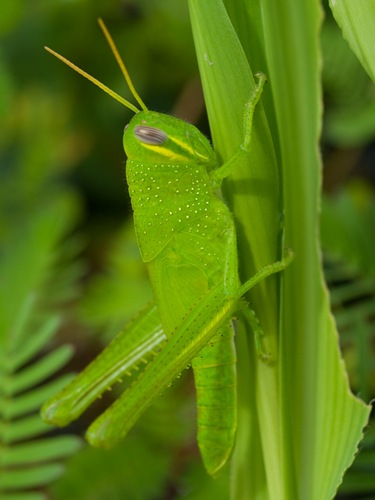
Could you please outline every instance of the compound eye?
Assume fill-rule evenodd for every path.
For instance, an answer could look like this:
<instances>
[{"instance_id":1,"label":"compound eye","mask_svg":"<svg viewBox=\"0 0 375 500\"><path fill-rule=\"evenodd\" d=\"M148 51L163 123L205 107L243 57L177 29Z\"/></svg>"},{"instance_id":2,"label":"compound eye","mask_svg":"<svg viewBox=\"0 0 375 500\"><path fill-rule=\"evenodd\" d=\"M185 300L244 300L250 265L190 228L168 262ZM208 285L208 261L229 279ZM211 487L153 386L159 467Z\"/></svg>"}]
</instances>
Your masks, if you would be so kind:
<instances>
[{"instance_id":1,"label":"compound eye","mask_svg":"<svg viewBox=\"0 0 375 500\"><path fill-rule=\"evenodd\" d=\"M163 131L157 128L152 127L143 125L145 126L136 126L134 129L134 134L137 139L142 142L146 144L153 145L160 145L164 143L168 138L167 134Z\"/></svg>"}]
</instances>

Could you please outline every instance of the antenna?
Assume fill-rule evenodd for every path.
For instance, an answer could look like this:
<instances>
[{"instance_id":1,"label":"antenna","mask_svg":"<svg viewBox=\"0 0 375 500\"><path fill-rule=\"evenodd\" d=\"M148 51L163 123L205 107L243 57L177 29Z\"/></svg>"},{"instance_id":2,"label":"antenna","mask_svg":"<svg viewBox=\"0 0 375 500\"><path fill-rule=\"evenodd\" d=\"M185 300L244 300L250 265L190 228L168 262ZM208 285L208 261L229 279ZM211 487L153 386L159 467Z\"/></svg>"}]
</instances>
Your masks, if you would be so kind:
<instances>
[{"instance_id":1,"label":"antenna","mask_svg":"<svg viewBox=\"0 0 375 500\"><path fill-rule=\"evenodd\" d=\"M123 61L113 40L113 39L101 18L98 18L98 22L101 29L104 35L105 36L113 54L117 61L123 74L125 79L132 94L140 106L144 111L148 111L148 109L139 95L135 88Z\"/></svg>"},{"instance_id":2,"label":"antenna","mask_svg":"<svg viewBox=\"0 0 375 500\"><path fill-rule=\"evenodd\" d=\"M135 113L140 111L137 107L92 76L80 68L63 56L48 47L43 47L49 52L70 67L75 71L98 87L113 98ZM148 111L148 109L135 89L124 63L113 40L106 27L103 21L99 17L98 22L110 46L111 50L117 61L133 96L144 111Z\"/></svg>"}]
</instances>

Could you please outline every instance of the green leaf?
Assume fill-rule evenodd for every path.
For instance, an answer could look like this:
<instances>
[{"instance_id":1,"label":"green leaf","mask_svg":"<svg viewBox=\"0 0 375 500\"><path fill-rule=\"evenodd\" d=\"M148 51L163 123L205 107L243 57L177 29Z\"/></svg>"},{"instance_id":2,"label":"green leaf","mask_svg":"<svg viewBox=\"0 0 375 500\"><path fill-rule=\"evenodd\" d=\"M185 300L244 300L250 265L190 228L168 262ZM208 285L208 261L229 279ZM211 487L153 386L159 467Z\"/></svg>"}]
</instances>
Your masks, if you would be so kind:
<instances>
[{"instance_id":1,"label":"green leaf","mask_svg":"<svg viewBox=\"0 0 375 500\"><path fill-rule=\"evenodd\" d=\"M50 397L65 386L73 378L73 374L67 374L39 387L33 389L15 398L5 402L2 409L2 415L8 419L12 419L33 411L39 410L44 402Z\"/></svg>"},{"instance_id":2,"label":"green leaf","mask_svg":"<svg viewBox=\"0 0 375 500\"><path fill-rule=\"evenodd\" d=\"M370 0L357 0L354 2L350 0L330 0L329 3L334 16L343 33L344 38L347 40L351 48L358 58L374 82L375 82L375 50L374 52L375 40L374 22L375 16L375 3Z\"/></svg>"},{"instance_id":3,"label":"green leaf","mask_svg":"<svg viewBox=\"0 0 375 500\"><path fill-rule=\"evenodd\" d=\"M50 432L51 428L43 422L37 412L45 400L54 392L65 384L69 375L43 385L39 385L65 364L72 354L72 346L63 346L46 356L38 358L48 342L56 332L60 322L56 313L41 311L41 304L38 299L43 295L42 290L45 280L51 273L51 265L56 257L55 246L70 222L74 209L73 199L62 196L49 205L50 212L36 211L30 214L28 221L16 234L8 240L0 262L2 285L0 296L0 309L4 311L0 341L3 345L0 357L0 498L40 498L32 493L15 491L46 484L62 474L63 467L59 464L40 464L42 460L62 458L77 450L79 440L75 438L51 438L47 440L35 440L36 435ZM16 441L34 439L31 443L14 444ZM15 490L5 494L4 490Z\"/></svg>"},{"instance_id":4,"label":"green leaf","mask_svg":"<svg viewBox=\"0 0 375 500\"><path fill-rule=\"evenodd\" d=\"M215 150L223 161L228 160L243 141L243 117L245 105L250 99L254 90L254 77L242 46L221 1L211 1L201 5L195 1L191 0L189 4L192 26L206 103ZM239 245L246 249L248 263L253 261L251 273L247 272L243 277L247 278L257 270L277 259L278 235L280 224L278 213L279 190L278 173L274 148L267 120L261 102L256 107L250 154L248 162L238 164L226 181L223 190L230 203L234 213L247 214L242 218L238 233ZM251 248L244 233L254 233L258 236L252 239ZM220 45L216 42L220 32ZM263 94L270 92L267 86Z\"/></svg>"},{"instance_id":5,"label":"green leaf","mask_svg":"<svg viewBox=\"0 0 375 500\"><path fill-rule=\"evenodd\" d=\"M31 438L37 435L51 431L51 427L47 424L43 422L39 414L35 414L30 416L19 419L16 421L7 423L2 422L0 428L0 439L5 443L10 443Z\"/></svg>"},{"instance_id":6,"label":"green leaf","mask_svg":"<svg viewBox=\"0 0 375 500\"><path fill-rule=\"evenodd\" d=\"M73 347L69 345L63 345L44 357L36 363L33 364L10 376L6 384L3 388L4 393L9 394L15 394L31 387L44 380L49 376L55 373L59 369L66 364L73 354Z\"/></svg>"},{"instance_id":7,"label":"green leaf","mask_svg":"<svg viewBox=\"0 0 375 500\"><path fill-rule=\"evenodd\" d=\"M19 343L23 344L24 340L21 336L22 328L14 330L20 309L28 298L30 300L34 292L41 287L51 268L57 243L67 229L72 223L72 218L76 216L77 204L74 196L57 194L53 201L46 202L29 216L26 223L20 228L14 229L1 256L0 267L1 284L0 291L0 347L11 341L16 348Z\"/></svg>"},{"instance_id":8,"label":"green leaf","mask_svg":"<svg viewBox=\"0 0 375 500\"><path fill-rule=\"evenodd\" d=\"M61 320L56 316L52 316L47 319L42 327L37 331L33 332L33 336L29 335L27 344L24 345L23 349L16 352L14 354L7 362L8 369L16 370L28 361L40 351L53 336L55 334Z\"/></svg>"},{"instance_id":9,"label":"green leaf","mask_svg":"<svg viewBox=\"0 0 375 500\"><path fill-rule=\"evenodd\" d=\"M10 470L0 476L0 488L8 490L11 489L15 490L35 487L45 485L61 476L64 469L62 465L58 464L51 464L49 465L42 465L23 470Z\"/></svg>"},{"instance_id":10,"label":"green leaf","mask_svg":"<svg viewBox=\"0 0 375 500\"><path fill-rule=\"evenodd\" d=\"M320 3L311 0L263 1L248 2L226 1L230 14L239 6L241 15L233 18L239 37L238 39L220 0L189 1L197 53L214 142L223 158L241 142L243 107L251 90L251 72L247 64L256 52L257 70L266 71L270 84L263 94L273 141L269 139L266 122L261 108L257 109L254 121L253 148L247 164L241 165L225 191L238 222L240 259L247 276L254 272L254 266L282 251L281 244L295 251L296 259L283 274L281 289L274 279L253 291L251 298L265 334L264 342L275 363L267 366L254 355L253 341L239 336L238 352L240 377L238 443L233 463L232 497L238 500L252 498L289 499L303 497L307 499L332 498L345 471L354 458L370 408L351 394L338 347L337 331L331 314L320 262L320 243L317 236L321 169L318 152L321 115L319 30L321 21ZM274 185L279 174L283 182L281 197ZM262 28L252 31L253 11Z\"/></svg>"},{"instance_id":11,"label":"green leaf","mask_svg":"<svg viewBox=\"0 0 375 500\"><path fill-rule=\"evenodd\" d=\"M4 466L17 466L21 465L32 464L37 461L43 461L60 459L71 455L80 449L82 442L77 436L59 436L54 438L36 440L29 443L24 443L13 446L9 448L5 448L2 454L1 461Z\"/></svg>"}]
</instances>

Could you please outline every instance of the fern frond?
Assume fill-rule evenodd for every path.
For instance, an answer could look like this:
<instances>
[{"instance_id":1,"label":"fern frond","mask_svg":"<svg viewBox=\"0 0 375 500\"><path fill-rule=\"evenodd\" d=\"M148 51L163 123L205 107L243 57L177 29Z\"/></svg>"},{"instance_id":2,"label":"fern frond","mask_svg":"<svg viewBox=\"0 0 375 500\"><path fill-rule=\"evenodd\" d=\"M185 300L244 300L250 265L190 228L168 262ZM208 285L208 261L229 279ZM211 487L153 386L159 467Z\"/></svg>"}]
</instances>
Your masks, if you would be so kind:
<instances>
[{"instance_id":1,"label":"fern frond","mask_svg":"<svg viewBox=\"0 0 375 500\"><path fill-rule=\"evenodd\" d=\"M57 244L73 221L74 210L73 199L67 196L57 198L45 209L30 215L28 222L11 237L2 253L0 264L1 287L0 300L0 310L2 314L0 337L0 498L40 499L45 497L29 490L47 485L62 474L64 467L59 461L77 451L82 441L75 436L66 436L43 438L38 437L51 431L51 427L43 422L39 414L40 408L46 399L67 383L71 377L66 374L50 380L72 357L73 349L70 345L62 345L46 355L48 344L59 329L61 322L59 315L46 309L46 304L51 303L43 297L45 282L52 281L54 274L54 264L61 256L56 250ZM65 296L70 296L75 284L65 279ZM75 271L69 276L78 276Z\"/></svg>"}]
</instances>

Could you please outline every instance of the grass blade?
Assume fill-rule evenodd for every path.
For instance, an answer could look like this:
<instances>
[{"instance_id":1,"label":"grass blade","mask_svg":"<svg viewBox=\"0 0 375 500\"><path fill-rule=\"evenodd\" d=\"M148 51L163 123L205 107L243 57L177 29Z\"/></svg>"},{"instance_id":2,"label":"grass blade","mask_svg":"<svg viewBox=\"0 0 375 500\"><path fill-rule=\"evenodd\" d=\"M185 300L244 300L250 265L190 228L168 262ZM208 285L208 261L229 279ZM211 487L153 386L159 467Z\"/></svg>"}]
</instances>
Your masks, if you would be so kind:
<instances>
[{"instance_id":1,"label":"grass blade","mask_svg":"<svg viewBox=\"0 0 375 500\"><path fill-rule=\"evenodd\" d=\"M261 2L261 17L258 1L246 3L235 0L225 2L239 33L239 39L220 0L209 0L205 2L190 0L189 4L197 53L215 147L225 160L241 140L242 108L252 87L251 71L247 61L252 59L251 54L244 51L259 48L256 59L257 70L267 71L274 105L265 91L265 97L269 129L262 108L256 111L253 147L249 162L239 166L225 190L239 224L239 250L242 267L249 275L260 261L280 252L280 214L284 214L284 241L296 254L295 262L284 272L282 294L273 280L250 296L266 333L266 350L271 352L275 363L268 367L256 358L250 339L248 360L239 350L239 371L248 375L247 381L240 380L239 436L234 468L233 498L299 499L332 498L346 469L352 463L370 408L351 394L338 347L336 327L330 313L328 297L321 269L318 229L318 215L321 177L318 149L321 119L319 30L321 19L320 3L311 1ZM283 182L283 195L279 196L275 181L279 175ZM244 19L256 11L257 30L250 30L254 18ZM278 331L279 308L282 327ZM254 32L258 35L245 43ZM255 437L258 428L261 442ZM234 17L240 8L242 15Z\"/></svg>"},{"instance_id":2,"label":"grass blade","mask_svg":"<svg viewBox=\"0 0 375 500\"><path fill-rule=\"evenodd\" d=\"M361 62L363 66L375 83L375 50L374 52L375 40L374 24L375 14L375 2L361 0L354 2L347 0L330 0L330 6L334 16L343 33L344 38L347 40L351 48Z\"/></svg>"}]
</instances>

